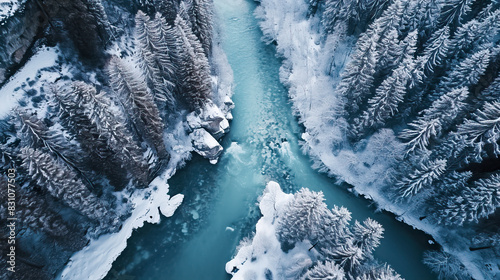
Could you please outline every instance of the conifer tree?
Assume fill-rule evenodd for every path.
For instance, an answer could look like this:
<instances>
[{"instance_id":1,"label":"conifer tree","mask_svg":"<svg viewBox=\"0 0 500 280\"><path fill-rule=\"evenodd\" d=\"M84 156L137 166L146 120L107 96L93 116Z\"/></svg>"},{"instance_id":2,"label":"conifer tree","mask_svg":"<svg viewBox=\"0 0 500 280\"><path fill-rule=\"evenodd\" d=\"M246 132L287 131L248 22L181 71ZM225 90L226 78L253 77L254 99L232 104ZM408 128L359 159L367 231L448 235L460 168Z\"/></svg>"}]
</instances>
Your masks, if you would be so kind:
<instances>
[{"instance_id":1,"label":"conifer tree","mask_svg":"<svg viewBox=\"0 0 500 280\"><path fill-rule=\"evenodd\" d=\"M498 140L500 137L500 103L495 101L490 103L486 103L483 108L473 114L473 119L466 119L458 128L458 134L462 135L465 137L467 145L474 147L474 157L479 161L483 154L484 148L487 144L492 146L494 155L500 155L500 147L498 144Z\"/></svg>"},{"instance_id":2,"label":"conifer tree","mask_svg":"<svg viewBox=\"0 0 500 280\"><path fill-rule=\"evenodd\" d=\"M412 76L410 72L416 67L415 62L409 59L404 62L388 77L381 84L376 90L375 96L368 101L368 108L359 118L355 120L354 127L352 131L354 138L364 135L370 128L377 128L385 125L386 121L393 117L398 111L398 107L404 99L409 81Z\"/></svg>"},{"instance_id":3,"label":"conifer tree","mask_svg":"<svg viewBox=\"0 0 500 280\"><path fill-rule=\"evenodd\" d=\"M402 198L408 198L413 196L420 192L424 189L431 187L433 183L439 179L441 175L445 172L446 168L446 160L437 159L439 160L426 161L413 171L402 177L396 184L396 188L398 189L399 193Z\"/></svg>"},{"instance_id":4,"label":"conifer tree","mask_svg":"<svg viewBox=\"0 0 500 280\"><path fill-rule=\"evenodd\" d=\"M340 11L343 6L345 1L331 0L325 0L324 9L322 19L323 26L325 27L325 31L329 33L333 33L336 28L335 27L337 23L338 25L338 21L342 21L346 19L341 16L346 16L340 14Z\"/></svg>"},{"instance_id":5,"label":"conifer tree","mask_svg":"<svg viewBox=\"0 0 500 280\"><path fill-rule=\"evenodd\" d=\"M449 279L466 280L471 279L470 275L466 271L465 267L457 258L446 252L442 251L428 251L424 253L424 258L423 262L431 268L434 272L438 274L438 278L444 280Z\"/></svg>"},{"instance_id":6,"label":"conifer tree","mask_svg":"<svg viewBox=\"0 0 500 280\"><path fill-rule=\"evenodd\" d=\"M91 219L100 223L105 228L109 229L117 225L118 221L115 219L115 215L111 210L107 209L95 195L91 193L78 177L75 172L59 162L47 153L40 150L25 147L21 149L22 166L37 185L43 188L56 198L83 215Z\"/></svg>"},{"instance_id":7,"label":"conifer tree","mask_svg":"<svg viewBox=\"0 0 500 280\"><path fill-rule=\"evenodd\" d=\"M100 60L104 55L104 50L109 40L110 34L110 25L103 7L100 0L75 0L73 1L63 1L62 4L64 7L65 11L63 20L66 28L69 32L69 36L73 41L78 50L83 57L93 60Z\"/></svg>"},{"instance_id":8,"label":"conifer tree","mask_svg":"<svg viewBox=\"0 0 500 280\"><path fill-rule=\"evenodd\" d=\"M446 203L439 208L440 219L443 223L450 224L462 225L466 222L473 222L478 223L480 218L486 218L493 213L500 207L500 175L495 174L487 178L478 180L471 184L467 184L465 188L458 194L452 195L448 198Z\"/></svg>"},{"instance_id":9,"label":"conifer tree","mask_svg":"<svg viewBox=\"0 0 500 280\"><path fill-rule=\"evenodd\" d=\"M349 272L351 272L358 268L365 259L365 255L362 250L362 249L353 244L352 240L348 240L345 244L341 244L341 245L335 248L329 249L324 250L328 257L333 259L343 268Z\"/></svg>"},{"instance_id":10,"label":"conifer tree","mask_svg":"<svg viewBox=\"0 0 500 280\"><path fill-rule=\"evenodd\" d=\"M70 230L66 222L58 212L53 210L50 204L44 199L42 195L32 190L30 191L22 187L18 189L19 198L17 201L17 212L23 225L25 225L35 231L42 231L52 236L62 237L70 234Z\"/></svg>"},{"instance_id":11,"label":"conifer tree","mask_svg":"<svg viewBox=\"0 0 500 280\"><path fill-rule=\"evenodd\" d=\"M355 280L403 280L403 278L387 264L385 264L381 266L377 264L373 264L375 265L370 266L367 271L365 271L360 275L355 278Z\"/></svg>"},{"instance_id":12,"label":"conifer tree","mask_svg":"<svg viewBox=\"0 0 500 280\"><path fill-rule=\"evenodd\" d=\"M467 105L463 102L468 97L468 92L467 88L458 88L442 96L437 100L427 109L423 110L421 117L409 124L409 128L403 130L399 136L402 139L406 140L406 152L409 153L414 151L417 149L423 149L427 148L431 140L440 134L442 131L447 129L452 122L464 108Z\"/></svg>"},{"instance_id":13,"label":"conifer tree","mask_svg":"<svg viewBox=\"0 0 500 280\"><path fill-rule=\"evenodd\" d=\"M32 147L32 148L37 149L44 148L60 159L68 166L77 172L85 181L89 186L93 187L93 185L89 178L83 173L77 161L78 157L80 157L78 148L68 143L60 130L49 129L43 120L39 119L36 114L28 111L17 110L15 113L16 127L20 141L20 146Z\"/></svg>"},{"instance_id":14,"label":"conifer tree","mask_svg":"<svg viewBox=\"0 0 500 280\"><path fill-rule=\"evenodd\" d=\"M454 47L452 50L454 55L464 55L464 54L478 49L481 45L494 42L494 37L497 36L500 26L500 10L495 10L484 19L483 20L473 19L459 27L455 33L451 42Z\"/></svg>"},{"instance_id":15,"label":"conifer tree","mask_svg":"<svg viewBox=\"0 0 500 280\"><path fill-rule=\"evenodd\" d=\"M165 145L163 141L163 133L164 125L161 119L160 114L153 97L150 93L143 79L128 66L119 57L113 57L110 61L108 67L110 82L113 89L122 100L122 104L132 120L141 136L144 136L151 146L156 150L157 154L160 158L164 158L168 156L166 152Z\"/></svg>"},{"instance_id":16,"label":"conifer tree","mask_svg":"<svg viewBox=\"0 0 500 280\"><path fill-rule=\"evenodd\" d=\"M369 95L370 89L373 85L374 75L376 71L376 64L378 57L378 52L376 51L376 47L378 39L376 34L372 35L365 32L358 41L354 55L344 71L339 84L337 90L340 95L345 97L345 109L348 115L353 116L359 109L360 102Z\"/></svg>"},{"instance_id":17,"label":"conifer tree","mask_svg":"<svg viewBox=\"0 0 500 280\"><path fill-rule=\"evenodd\" d=\"M44 122L36 116L36 113L31 113L28 111L17 110L15 113L17 117L16 121L17 125L17 129L22 146L30 146L34 148L40 148L44 147L53 152L58 153L63 150L64 147L62 135L52 130L50 130Z\"/></svg>"},{"instance_id":18,"label":"conifer tree","mask_svg":"<svg viewBox=\"0 0 500 280\"><path fill-rule=\"evenodd\" d=\"M172 59L174 55L175 50L171 50L167 42L173 38L168 38L169 34L164 30L170 28L163 17L158 12L153 21L145 14L140 10L136 16L135 21L136 23L135 36L138 56L139 66L144 74L148 86L152 91L158 106L162 112L166 109L172 110L176 107L176 103L173 94L175 83L174 77L175 69Z\"/></svg>"},{"instance_id":19,"label":"conifer tree","mask_svg":"<svg viewBox=\"0 0 500 280\"><path fill-rule=\"evenodd\" d=\"M59 116L63 125L75 134L82 147L96 171L100 171L107 175L111 182L120 186L126 185L127 174L131 174L139 187L147 185L147 174L148 168L142 157L142 152L140 148L134 141L131 133L124 125L119 113L112 111L111 100L103 93L97 93L95 87L81 82L74 82L69 89L53 92L59 106Z\"/></svg>"},{"instance_id":20,"label":"conifer tree","mask_svg":"<svg viewBox=\"0 0 500 280\"><path fill-rule=\"evenodd\" d=\"M191 24L193 34L197 37L203 48L205 54L208 58L211 53L213 26L212 20L213 14L213 6L212 1L208 0L191 0L191 5L189 8L188 13Z\"/></svg>"},{"instance_id":21,"label":"conifer tree","mask_svg":"<svg viewBox=\"0 0 500 280\"><path fill-rule=\"evenodd\" d=\"M333 216L324 202L324 197L322 192L313 192L307 189L303 188L295 194L293 199L286 208L281 219L278 222L278 236L281 243L292 245L299 241L307 239L313 243L322 242L328 240L329 233L335 223Z\"/></svg>"},{"instance_id":22,"label":"conifer tree","mask_svg":"<svg viewBox=\"0 0 500 280\"><path fill-rule=\"evenodd\" d=\"M463 87L468 87L477 83L481 77L485 72L490 60L490 50L486 49L478 52L460 62L459 64L452 68L452 70L448 73L439 84L436 91L432 94L431 99L434 100L438 99L441 95L452 90L456 88Z\"/></svg>"},{"instance_id":23,"label":"conifer tree","mask_svg":"<svg viewBox=\"0 0 500 280\"><path fill-rule=\"evenodd\" d=\"M176 47L178 58L178 68L179 72L181 97L191 110L197 110L202 108L207 100L211 95L211 88L210 69L207 58L199 41L187 24L180 16L177 16L174 29L172 30L173 36L177 39L176 43Z\"/></svg>"},{"instance_id":24,"label":"conifer tree","mask_svg":"<svg viewBox=\"0 0 500 280\"><path fill-rule=\"evenodd\" d=\"M471 5L474 0L450 0L452 1L447 1L445 5L442 9L440 20L441 27L442 26L450 25L455 26L460 25L462 17L466 14L471 10Z\"/></svg>"},{"instance_id":25,"label":"conifer tree","mask_svg":"<svg viewBox=\"0 0 500 280\"><path fill-rule=\"evenodd\" d=\"M380 245L380 239L382 238L384 230L382 226L377 222L373 219L367 218L362 224L357 221L356 220L352 230L354 245L360 248L365 256L371 256L372 252Z\"/></svg>"},{"instance_id":26,"label":"conifer tree","mask_svg":"<svg viewBox=\"0 0 500 280\"><path fill-rule=\"evenodd\" d=\"M319 262L305 273L300 280L310 280L323 279L338 280L342 280L346 279L345 273L341 267L332 261L327 261L323 262Z\"/></svg>"},{"instance_id":27,"label":"conifer tree","mask_svg":"<svg viewBox=\"0 0 500 280\"><path fill-rule=\"evenodd\" d=\"M442 63L447 56L450 48L450 39L449 28L450 27L446 26L432 34L431 38L429 39L423 52L423 55L425 63L423 65L426 76L433 74L436 67L442 64Z\"/></svg>"}]
</instances>

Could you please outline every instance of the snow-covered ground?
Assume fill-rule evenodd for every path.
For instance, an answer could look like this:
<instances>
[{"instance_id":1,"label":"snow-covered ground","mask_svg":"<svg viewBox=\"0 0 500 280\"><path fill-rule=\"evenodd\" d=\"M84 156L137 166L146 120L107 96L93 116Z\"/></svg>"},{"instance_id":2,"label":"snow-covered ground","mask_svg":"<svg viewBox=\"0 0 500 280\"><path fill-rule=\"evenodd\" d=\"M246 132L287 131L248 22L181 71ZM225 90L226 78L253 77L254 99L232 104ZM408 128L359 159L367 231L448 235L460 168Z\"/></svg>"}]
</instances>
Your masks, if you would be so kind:
<instances>
[{"instance_id":1,"label":"snow-covered ground","mask_svg":"<svg viewBox=\"0 0 500 280\"><path fill-rule=\"evenodd\" d=\"M1 22L6 18L11 16L23 5L26 0L0 0L0 22Z\"/></svg>"},{"instance_id":2,"label":"snow-covered ground","mask_svg":"<svg viewBox=\"0 0 500 280\"><path fill-rule=\"evenodd\" d=\"M18 106L18 101L25 96L26 91L34 88L35 84L30 85L30 81L37 81L44 84L54 82L56 78L60 77L61 73L50 71L45 71L42 69L56 65L59 50L56 48L43 48L36 53L23 67L0 88L0 98L2 101L0 105L0 119L6 117L14 108Z\"/></svg>"},{"instance_id":3,"label":"snow-covered ground","mask_svg":"<svg viewBox=\"0 0 500 280\"><path fill-rule=\"evenodd\" d=\"M116 233L102 235L97 239L92 240L89 245L82 250L74 254L69 262L59 277L61 279L101 279L105 277L107 273L111 268L113 262L127 246L127 240L132 234L133 230L143 226L145 222L156 223L160 223L160 213L167 217L172 216L177 208L182 202L183 198L183 194L178 194L172 197L168 196L168 186L167 181L175 171L175 167L171 167L161 175L151 182L149 188L136 191L131 199L134 209L131 216L124 222L120 231Z\"/></svg>"},{"instance_id":4,"label":"snow-covered ground","mask_svg":"<svg viewBox=\"0 0 500 280\"><path fill-rule=\"evenodd\" d=\"M96 239L91 240L88 246L73 255L67 265L57 279L101 279L105 277L116 259L127 246L127 241L135 229L142 227L146 223L160 223L160 213L167 217L171 217L183 201L183 194L178 194L172 197L168 195L169 188L168 179L175 174L177 168L188 160L192 151L197 152L215 163L223 148L208 131L214 134L221 134L229 130L229 124L226 118L233 106L231 99L232 92L232 74L225 55L218 45L214 44L214 48L212 61L213 73L214 103L209 103L204 110L198 114L190 114L186 123L180 122L165 134L165 138L171 158L167 170L152 181L148 188L135 191L130 199L133 206L132 214L123 224L122 228L116 233L102 235ZM194 130L191 134L187 135L185 130L186 126Z\"/></svg>"},{"instance_id":5,"label":"snow-covered ground","mask_svg":"<svg viewBox=\"0 0 500 280\"><path fill-rule=\"evenodd\" d=\"M311 245L309 241L298 242L293 249L286 253L282 249L276 233L276 217L280 216L286 206L293 197L293 194L287 194L282 191L278 183L271 181L267 185L265 190L259 201L259 206L262 216L257 223L255 235L251 240L244 240L240 245L236 255L233 259L226 264L226 272L233 275L232 280L244 280L248 279L263 280L270 279L265 274L274 275L280 275L295 274L294 268L298 267L302 268L310 266L316 259L315 250L309 251Z\"/></svg>"},{"instance_id":6,"label":"snow-covered ground","mask_svg":"<svg viewBox=\"0 0 500 280\"><path fill-rule=\"evenodd\" d=\"M328 173L354 186L356 192L375 201L380 208L396 214L402 221L431 235L443 246L444 250L457 256L476 280L488 278L480 268L484 265L478 253L470 252L464 240L459 240L461 237L440 229L424 220L419 219L419 209L408 209L392 203L383 191L389 168L394 161L394 156L402 154L402 145L396 138L391 130L382 130L364 142L355 149L347 145L346 136L343 132L347 122L338 115L343 105L342 97L337 95L334 89L339 80L339 75L346 64L354 45L352 38L337 38L330 34L326 39L320 31L320 23L316 16L307 20L307 1L283 0L262 0L260 6L256 11L256 16L260 19L265 41L277 43L277 51L284 59L280 74L281 81L289 88L289 95L293 103L294 109L306 129L302 137L304 141L303 150L313 158L315 168Z\"/></svg>"}]
</instances>

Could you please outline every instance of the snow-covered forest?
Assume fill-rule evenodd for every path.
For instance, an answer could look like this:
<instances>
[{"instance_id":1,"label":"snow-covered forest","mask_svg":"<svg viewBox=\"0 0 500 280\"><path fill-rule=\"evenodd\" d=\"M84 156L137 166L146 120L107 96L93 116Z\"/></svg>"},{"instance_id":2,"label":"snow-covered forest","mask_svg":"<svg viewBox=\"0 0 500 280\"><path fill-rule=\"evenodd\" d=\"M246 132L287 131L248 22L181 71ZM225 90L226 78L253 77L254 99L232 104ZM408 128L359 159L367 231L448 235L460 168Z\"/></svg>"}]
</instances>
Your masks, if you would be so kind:
<instances>
[{"instance_id":1,"label":"snow-covered forest","mask_svg":"<svg viewBox=\"0 0 500 280\"><path fill-rule=\"evenodd\" d=\"M16 230L18 257L16 279L54 279L72 254L103 234L121 231L124 223L133 213L138 201L152 197L159 191L165 198L159 208L165 216L172 215L179 197L169 204L165 189L159 189L158 179L148 188L155 178L165 179L195 151L215 163L222 149L217 140L228 130L231 107L231 77L220 48L211 46L214 38L212 2L205 0L183 1L111 1L89 0L65 1L28 1L1 2L0 33L0 89L5 102L0 105L0 146L3 177L9 167L17 170L17 217L20 222ZM0 279L11 279L5 262L1 263ZM2 224L7 220L6 203L0 206ZM6 189L7 179L2 177L2 188ZM158 202L150 207L158 213Z\"/></svg>"},{"instance_id":2,"label":"snow-covered forest","mask_svg":"<svg viewBox=\"0 0 500 280\"><path fill-rule=\"evenodd\" d=\"M167 180L195 153L216 164L223 150L220 139L228 131L234 105L231 99L233 78L214 19L213 0L0 0L0 189L8 189L7 170L16 170L16 279L102 279L127 244L128 237L146 222L159 223L161 214L170 218L185 197L179 193L170 198ZM279 77L286 89L301 126L301 148L312 160L314 168L352 186L352 192L374 202L378 210L390 211L399 220L431 235L441 248L426 252L422 260L442 279L497 279L500 274L500 41L500 0L260 0L256 13L266 43L274 45L281 62ZM384 237L382 225L371 218L351 222L351 213L344 207L327 208L323 194L303 188L293 194L285 194L276 183L270 182L259 200L261 216L253 235L243 240L225 269L237 279L402 279L394 269L372 256ZM250 141L270 153L276 146L285 149L294 138L283 135L264 138L269 127L258 123ZM261 153L245 149L245 137L235 137L228 145L244 154ZM253 179L272 180L266 170L277 169L270 159ZM248 93L279 90L257 82ZM7 203L0 204L0 221L5 224L8 218ZM0 279L11 279L6 262L1 263ZM284 184L295 175L289 169L280 169ZM271 108L257 102L245 109ZM246 168L242 165L227 167L227 173ZM265 80L256 70L249 79ZM8 244L2 241L0 249L6 253ZM8 240L8 232L2 231L1 240ZM285 126L280 119L268 122ZM225 229L234 232L233 223Z\"/></svg>"},{"instance_id":3,"label":"snow-covered forest","mask_svg":"<svg viewBox=\"0 0 500 280\"><path fill-rule=\"evenodd\" d=\"M324 279L340 280L347 279L356 279L401 280L400 275L392 269L390 265L381 263L374 258L372 253L380 243L383 236L384 229L380 224L369 218L361 223L357 221L350 225L351 213L344 207L335 206L330 210L324 202L323 194L303 188L294 194L285 194L277 183L270 181L259 201L259 207L263 216L257 223L255 235L250 239L242 239L235 258L226 264L226 271L233 275L233 280L256 279L299 279L303 280Z\"/></svg>"},{"instance_id":4,"label":"snow-covered forest","mask_svg":"<svg viewBox=\"0 0 500 280\"><path fill-rule=\"evenodd\" d=\"M499 154L500 78L499 73L500 1L454 0L450 1L422 0L337 1L333 0L287 1L262 0L257 12L266 41L276 43L279 54L284 58L281 74L282 82L288 86L295 110L305 127L303 150L314 158L316 167L354 185L356 191L378 203L379 207L397 214L400 219L431 234L443 247L444 252L430 252L425 259L444 279L492 279L499 273L498 264L500 258L498 209L500 202Z\"/></svg>"}]
</instances>

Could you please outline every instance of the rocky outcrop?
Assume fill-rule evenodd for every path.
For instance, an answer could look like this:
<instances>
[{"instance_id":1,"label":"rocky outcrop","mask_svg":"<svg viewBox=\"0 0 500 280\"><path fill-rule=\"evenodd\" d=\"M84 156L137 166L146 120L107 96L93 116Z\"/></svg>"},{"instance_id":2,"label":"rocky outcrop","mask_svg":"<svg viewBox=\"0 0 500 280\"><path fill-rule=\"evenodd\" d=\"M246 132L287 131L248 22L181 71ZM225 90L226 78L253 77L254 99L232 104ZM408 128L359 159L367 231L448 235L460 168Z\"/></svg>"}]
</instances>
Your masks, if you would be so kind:
<instances>
[{"instance_id":1,"label":"rocky outcrop","mask_svg":"<svg viewBox=\"0 0 500 280\"><path fill-rule=\"evenodd\" d=\"M201 110L187 114L187 122L190 130L192 130L190 136L192 140L194 150L200 155L208 159L213 163L215 163L222 152L223 148L216 140L229 131L229 123L225 115L219 107L209 100Z\"/></svg>"}]
</instances>

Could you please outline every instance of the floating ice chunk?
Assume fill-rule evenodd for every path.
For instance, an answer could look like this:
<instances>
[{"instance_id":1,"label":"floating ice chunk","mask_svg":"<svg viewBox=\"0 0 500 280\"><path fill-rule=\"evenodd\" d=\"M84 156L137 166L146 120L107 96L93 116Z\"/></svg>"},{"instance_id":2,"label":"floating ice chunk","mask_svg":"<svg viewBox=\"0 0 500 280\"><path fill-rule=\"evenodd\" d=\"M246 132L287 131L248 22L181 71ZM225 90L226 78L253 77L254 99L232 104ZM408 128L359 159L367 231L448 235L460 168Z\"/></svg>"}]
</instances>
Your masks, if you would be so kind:
<instances>
[{"instance_id":1,"label":"floating ice chunk","mask_svg":"<svg viewBox=\"0 0 500 280\"><path fill-rule=\"evenodd\" d=\"M160 210L162 214L166 217L170 217L174 214L175 210L179 207L183 200L184 196L182 194L178 194L160 204Z\"/></svg>"},{"instance_id":2,"label":"floating ice chunk","mask_svg":"<svg viewBox=\"0 0 500 280\"><path fill-rule=\"evenodd\" d=\"M194 220L195 218L195 220L199 219L199 213L195 210L194 209L190 211L191 214Z\"/></svg>"}]
</instances>

